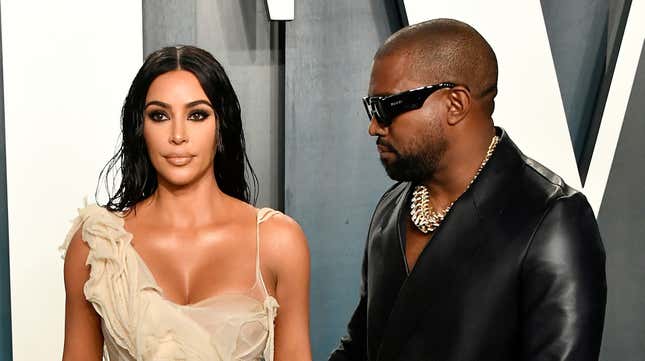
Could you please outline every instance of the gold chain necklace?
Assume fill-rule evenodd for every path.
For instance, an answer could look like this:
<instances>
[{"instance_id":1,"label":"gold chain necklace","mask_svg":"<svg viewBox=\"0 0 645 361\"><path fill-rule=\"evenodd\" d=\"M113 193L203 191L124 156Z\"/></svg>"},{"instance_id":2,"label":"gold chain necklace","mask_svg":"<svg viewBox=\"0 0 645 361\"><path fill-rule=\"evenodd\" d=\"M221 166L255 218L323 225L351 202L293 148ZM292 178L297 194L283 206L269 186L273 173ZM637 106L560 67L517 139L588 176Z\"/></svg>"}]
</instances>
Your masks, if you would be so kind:
<instances>
[{"instance_id":1,"label":"gold chain necklace","mask_svg":"<svg viewBox=\"0 0 645 361\"><path fill-rule=\"evenodd\" d=\"M454 201L442 210L435 210L430 203L430 193L427 187L423 185L417 185L414 190L411 205L410 215L413 223L422 233L426 234L432 232L438 228L450 210L454 203ZM499 137L494 135L489 146L485 157L477 171L464 192L469 189L484 167L492 155L499 141Z\"/></svg>"}]
</instances>

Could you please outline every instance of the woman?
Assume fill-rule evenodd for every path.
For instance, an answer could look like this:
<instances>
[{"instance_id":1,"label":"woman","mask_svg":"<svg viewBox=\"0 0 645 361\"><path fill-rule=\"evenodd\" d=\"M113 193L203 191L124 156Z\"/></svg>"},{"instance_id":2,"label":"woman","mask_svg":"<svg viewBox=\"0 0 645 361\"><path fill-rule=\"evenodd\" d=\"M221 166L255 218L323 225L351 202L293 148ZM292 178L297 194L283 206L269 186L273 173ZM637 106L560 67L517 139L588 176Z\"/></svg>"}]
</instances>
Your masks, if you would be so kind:
<instances>
[{"instance_id":1,"label":"woman","mask_svg":"<svg viewBox=\"0 0 645 361\"><path fill-rule=\"evenodd\" d=\"M246 178L247 160L238 100L224 69L208 52L194 46L166 47L149 56L134 79L122 110L122 146L107 166L108 174L119 164L121 175L120 185L104 207L94 205L81 209L65 243L66 322L63 361L100 360L105 349L110 360L310 360L308 320L309 257L305 236L299 226L289 217L269 209L258 210L249 204L250 192Z\"/></svg>"}]
</instances>

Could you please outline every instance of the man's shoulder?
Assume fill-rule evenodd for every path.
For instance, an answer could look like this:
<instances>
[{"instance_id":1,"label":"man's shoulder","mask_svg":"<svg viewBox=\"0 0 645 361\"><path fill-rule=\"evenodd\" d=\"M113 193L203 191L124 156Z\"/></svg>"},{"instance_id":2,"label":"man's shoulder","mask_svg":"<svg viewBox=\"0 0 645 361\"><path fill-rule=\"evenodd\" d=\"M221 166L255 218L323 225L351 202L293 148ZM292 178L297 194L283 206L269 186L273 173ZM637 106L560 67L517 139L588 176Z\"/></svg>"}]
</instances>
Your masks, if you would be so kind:
<instances>
[{"instance_id":1,"label":"man's shoulder","mask_svg":"<svg viewBox=\"0 0 645 361\"><path fill-rule=\"evenodd\" d=\"M517 195L536 196L542 198L546 201L555 197L577 193L578 191L571 187L557 174L553 171L534 159L524 154L522 150L515 144L507 132L501 128L497 128L501 135L501 139L498 145L501 158L498 167L509 177L514 178L510 183L516 185L518 190Z\"/></svg>"},{"instance_id":2,"label":"man's shoulder","mask_svg":"<svg viewBox=\"0 0 645 361\"><path fill-rule=\"evenodd\" d=\"M515 224L532 224L529 233L534 234L540 229L554 231L566 224L573 234L582 230L574 230L582 223L589 225L596 219L584 194L567 184L559 175L530 157L521 155L523 162L521 173L516 181L518 185L512 195L512 199L505 214L514 219ZM552 227L553 223L558 225Z\"/></svg>"},{"instance_id":3,"label":"man's shoulder","mask_svg":"<svg viewBox=\"0 0 645 361\"><path fill-rule=\"evenodd\" d=\"M563 178L545 166L533 159L522 154L521 157L524 163L523 172L523 184L526 191L535 191L540 193L548 201L560 198L566 198L581 193L577 190L566 183Z\"/></svg>"},{"instance_id":4,"label":"man's shoulder","mask_svg":"<svg viewBox=\"0 0 645 361\"><path fill-rule=\"evenodd\" d=\"M507 135L501 149L503 155L497 167L505 173L503 185L496 188L495 195L509 200L505 204L506 210L505 214L511 216L516 222L521 219L530 223L537 222L552 208L557 204L564 203L566 207L576 207L582 204L589 204L581 192L572 187L559 175L539 162L523 153Z\"/></svg>"},{"instance_id":5,"label":"man's shoulder","mask_svg":"<svg viewBox=\"0 0 645 361\"><path fill-rule=\"evenodd\" d=\"M543 218L547 217L551 214L559 214L563 221L569 221L573 222L574 218L578 218L582 213L587 217L596 219L587 200L583 193L570 186L557 174L533 159L525 157L525 173L530 182L538 184L536 188L540 190L543 194L544 199L546 200Z\"/></svg>"}]
</instances>

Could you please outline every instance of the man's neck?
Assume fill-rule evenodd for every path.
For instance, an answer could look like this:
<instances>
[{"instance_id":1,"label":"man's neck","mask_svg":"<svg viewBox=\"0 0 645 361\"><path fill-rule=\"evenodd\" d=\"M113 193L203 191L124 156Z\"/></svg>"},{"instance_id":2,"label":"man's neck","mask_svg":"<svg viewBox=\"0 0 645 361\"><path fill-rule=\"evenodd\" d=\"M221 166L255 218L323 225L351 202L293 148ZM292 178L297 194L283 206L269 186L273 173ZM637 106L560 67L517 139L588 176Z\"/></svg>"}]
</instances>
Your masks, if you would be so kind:
<instances>
[{"instance_id":1,"label":"man's neck","mask_svg":"<svg viewBox=\"0 0 645 361\"><path fill-rule=\"evenodd\" d=\"M438 209L443 209L459 198L468 188L476 176L487 156L495 132L494 128L491 128L490 134L461 142L451 149L446 151L440 165L431 179L422 183L430 189L430 199L433 206Z\"/></svg>"}]
</instances>

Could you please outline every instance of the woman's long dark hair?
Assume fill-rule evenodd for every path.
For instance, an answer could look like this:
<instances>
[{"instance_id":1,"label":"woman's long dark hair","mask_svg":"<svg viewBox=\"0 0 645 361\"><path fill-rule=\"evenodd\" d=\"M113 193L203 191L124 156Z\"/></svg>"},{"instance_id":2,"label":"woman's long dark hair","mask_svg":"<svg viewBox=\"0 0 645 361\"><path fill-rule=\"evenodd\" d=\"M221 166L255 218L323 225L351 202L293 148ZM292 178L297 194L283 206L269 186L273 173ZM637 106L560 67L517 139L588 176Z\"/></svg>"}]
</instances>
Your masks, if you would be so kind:
<instances>
[{"instance_id":1,"label":"woman's long dark hair","mask_svg":"<svg viewBox=\"0 0 645 361\"><path fill-rule=\"evenodd\" d=\"M144 106L148 90L154 79L167 72L180 69L188 71L195 75L212 105L217 116L217 125L216 129L217 148L214 160L214 171L217 184L224 193L248 203L255 203L257 196L257 178L249 162L245 149L245 141L242 126L240 105L235 92L221 64L208 51L192 46L164 47L149 55L135 77L130 88L122 109L121 120L122 141L119 149L102 170L100 178L104 178L109 197L105 206L108 210L120 212L131 210L134 205L152 195L158 186L156 172L149 158L143 135ZM113 192L119 170L121 174L120 186ZM247 182L247 166L250 180L253 184L253 193Z\"/></svg>"}]
</instances>

